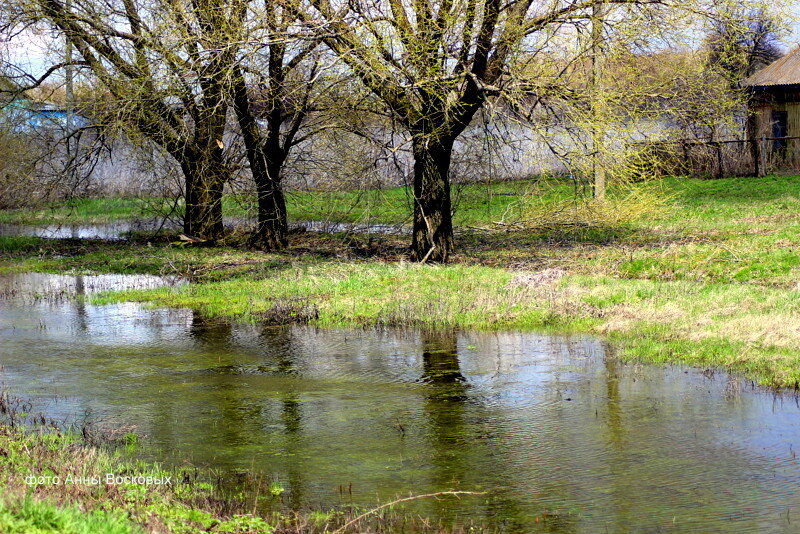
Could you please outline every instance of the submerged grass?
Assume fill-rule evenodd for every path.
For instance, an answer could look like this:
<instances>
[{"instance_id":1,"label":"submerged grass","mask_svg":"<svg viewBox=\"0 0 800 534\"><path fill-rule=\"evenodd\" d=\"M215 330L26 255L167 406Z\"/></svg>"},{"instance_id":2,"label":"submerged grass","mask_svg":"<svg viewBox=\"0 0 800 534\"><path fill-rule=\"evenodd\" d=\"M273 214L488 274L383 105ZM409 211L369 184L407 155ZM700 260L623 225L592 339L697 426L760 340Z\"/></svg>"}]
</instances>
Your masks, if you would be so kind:
<instances>
[{"instance_id":1,"label":"submerged grass","mask_svg":"<svg viewBox=\"0 0 800 534\"><path fill-rule=\"evenodd\" d=\"M132 447L141 444L137 435L125 434L124 446L104 435L62 430L42 416L36 416L37 422L20 423L24 419L31 420L30 414L15 412L14 399L3 393L0 400L0 532L7 534L80 534L199 533L203 532L265 534L277 533L370 532L485 532L481 525L447 526L403 511L396 503L383 504L371 510L344 505L339 508L292 510L282 496L284 488L267 477L238 472L233 480L207 469L190 466L169 467L137 459ZM443 492L439 494L402 499L441 498L466 492Z\"/></svg>"},{"instance_id":2,"label":"submerged grass","mask_svg":"<svg viewBox=\"0 0 800 534\"><path fill-rule=\"evenodd\" d=\"M665 208L648 216L615 224L565 224L565 220L520 230L511 222L524 215L532 200L523 193L535 192L538 209L549 201L561 206L572 185L560 183L545 187L539 182L476 184L461 190L457 263L446 266L419 266L402 261L406 237L302 234L294 235L288 252L268 255L231 248L181 248L162 243L57 242L27 238L0 238L0 271L141 272L184 275L200 283L182 287L101 295L100 301L128 299L195 308L207 314L270 321L309 321L323 325L401 324L486 329L552 329L591 332L609 336L620 344L624 358L725 368L740 372L767 385L797 387L800 379L800 176L712 180L668 179L658 184ZM293 209L305 209L303 218L321 219L332 212L358 220L371 217L394 223L407 213L402 189L370 192L311 193Z\"/></svg>"},{"instance_id":3,"label":"submerged grass","mask_svg":"<svg viewBox=\"0 0 800 534\"><path fill-rule=\"evenodd\" d=\"M251 514L225 510L212 484L198 481L179 471L128 458L124 454L88 444L75 434L48 429L13 426L7 423L0 424L0 491L0 533L87 533L192 532L211 530L218 532L272 532L273 528L265 519ZM122 477L148 477L162 481L170 480L170 484L106 484L106 474Z\"/></svg>"}]
</instances>

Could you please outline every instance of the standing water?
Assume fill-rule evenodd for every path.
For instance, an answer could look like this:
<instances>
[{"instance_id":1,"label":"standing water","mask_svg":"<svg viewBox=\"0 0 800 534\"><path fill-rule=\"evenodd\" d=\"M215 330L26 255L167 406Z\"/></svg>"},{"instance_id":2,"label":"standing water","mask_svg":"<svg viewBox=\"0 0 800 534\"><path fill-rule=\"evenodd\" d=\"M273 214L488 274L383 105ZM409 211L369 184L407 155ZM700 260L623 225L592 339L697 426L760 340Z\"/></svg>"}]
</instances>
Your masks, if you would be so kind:
<instances>
[{"instance_id":1,"label":"standing water","mask_svg":"<svg viewBox=\"0 0 800 534\"><path fill-rule=\"evenodd\" d=\"M581 532L680 531L793 532L800 521L800 416L797 398L759 391L734 378L677 367L625 365L615 360L604 343L594 338L515 333L442 332L428 333L412 330L331 330L308 327L264 327L207 320L187 310L148 309L137 304L94 305L66 296L103 289L152 286L169 282L152 277L24 275L0 276L0 382L14 394L36 401L50 417L69 420L84 417L136 425L159 459L187 459L225 471L255 470L277 479L286 490L285 499L292 507L370 506L404 496L453 489L486 493L468 498L416 501L410 510L452 525L471 521L505 531Z\"/></svg>"},{"instance_id":2,"label":"standing water","mask_svg":"<svg viewBox=\"0 0 800 534\"><path fill-rule=\"evenodd\" d=\"M0 224L0 236L29 236L53 239L99 239L115 241L124 240L132 232L143 232L154 233L161 229L175 229L174 223L168 222L155 218L156 219L124 220L100 224L69 224L35 225Z\"/></svg>"},{"instance_id":3,"label":"standing water","mask_svg":"<svg viewBox=\"0 0 800 534\"><path fill-rule=\"evenodd\" d=\"M27 225L0 223L0 236L27 236L51 239L96 239L112 241L122 241L128 239L132 233L139 232L154 234L160 231L173 232L181 231L175 221L156 218L142 219L121 220L99 224L65 224L43 225ZM381 224L353 223L330 221L293 221L289 226L293 230L328 233L399 234L407 233L408 229L400 224ZM226 228L252 228L255 223L249 219L235 218L226 218L225 223Z\"/></svg>"}]
</instances>

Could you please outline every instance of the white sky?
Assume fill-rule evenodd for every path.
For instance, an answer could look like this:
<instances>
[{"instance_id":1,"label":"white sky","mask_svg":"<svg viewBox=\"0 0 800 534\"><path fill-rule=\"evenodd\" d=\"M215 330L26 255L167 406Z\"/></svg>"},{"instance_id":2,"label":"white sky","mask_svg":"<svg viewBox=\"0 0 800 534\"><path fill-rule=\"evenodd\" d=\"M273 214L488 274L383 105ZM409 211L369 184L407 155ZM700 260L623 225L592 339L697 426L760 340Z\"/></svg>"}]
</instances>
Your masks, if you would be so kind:
<instances>
[{"instance_id":1,"label":"white sky","mask_svg":"<svg viewBox=\"0 0 800 534\"><path fill-rule=\"evenodd\" d=\"M59 47L57 41L47 34L41 35L24 34L18 36L9 43L0 42L0 46L7 45L6 50L3 49L1 58L21 67L36 75L42 74L47 67L59 60L62 55L63 45ZM800 0L783 0L789 7L788 17L792 19L791 26L791 31L783 40L786 50L790 50L796 46L800 45ZM740 0L745 4L749 0ZM53 48L59 52L52 53Z\"/></svg>"}]
</instances>

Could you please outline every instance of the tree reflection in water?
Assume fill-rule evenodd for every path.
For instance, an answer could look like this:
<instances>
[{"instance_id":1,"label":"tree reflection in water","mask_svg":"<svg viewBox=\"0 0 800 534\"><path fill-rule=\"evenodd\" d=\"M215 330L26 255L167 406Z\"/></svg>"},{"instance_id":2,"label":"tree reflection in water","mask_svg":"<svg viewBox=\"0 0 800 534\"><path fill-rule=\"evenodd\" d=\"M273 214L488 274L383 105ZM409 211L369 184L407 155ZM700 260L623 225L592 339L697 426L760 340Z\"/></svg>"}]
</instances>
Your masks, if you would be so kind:
<instances>
[{"instance_id":1,"label":"tree reflection in water","mask_svg":"<svg viewBox=\"0 0 800 534\"><path fill-rule=\"evenodd\" d=\"M441 331L437 332L422 332L423 371L422 379L427 385L425 402L431 445L432 482L437 491L461 489L469 474L469 432L465 419L470 401L467 394L469 386L461 371L458 354L457 335L456 331ZM458 518L457 511L449 500L436 501L436 513L444 527L452 527Z\"/></svg>"}]
</instances>

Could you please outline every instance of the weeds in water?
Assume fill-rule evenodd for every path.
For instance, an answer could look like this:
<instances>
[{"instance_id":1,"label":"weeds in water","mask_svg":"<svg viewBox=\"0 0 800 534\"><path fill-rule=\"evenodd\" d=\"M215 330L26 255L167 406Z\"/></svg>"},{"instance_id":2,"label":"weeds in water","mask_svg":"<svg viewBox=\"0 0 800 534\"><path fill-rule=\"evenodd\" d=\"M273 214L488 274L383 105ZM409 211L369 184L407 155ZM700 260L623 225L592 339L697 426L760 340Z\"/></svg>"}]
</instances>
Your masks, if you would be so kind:
<instances>
[{"instance_id":1,"label":"weeds in water","mask_svg":"<svg viewBox=\"0 0 800 534\"><path fill-rule=\"evenodd\" d=\"M110 533L157 532L191 533L208 531L238 533L394 532L401 528L410 532L483 532L481 525L456 526L443 524L402 512L396 505L416 499L467 496L473 493L456 491L402 498L368 510L351 506L332 509L291 510L285 501L286 489L280 481L257 473L242 472L223 475L212 470L193 467L172 468L138 460L118 447L139 443L141 439L126 426L113 431L108 424L84 423L79 432L71 431L43 416L23 417L22 410L33 412L33 404L4 392L0 397L0 490L0 532L17 533L39 532ZM108 484L105 477L110 473L116 476L139 476L170 481L156 485ZM82 483L65 483L70 478Z\"/></svg>"}]
</instances>

